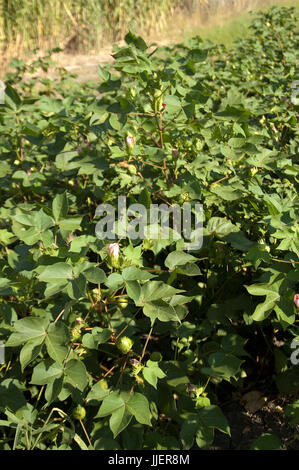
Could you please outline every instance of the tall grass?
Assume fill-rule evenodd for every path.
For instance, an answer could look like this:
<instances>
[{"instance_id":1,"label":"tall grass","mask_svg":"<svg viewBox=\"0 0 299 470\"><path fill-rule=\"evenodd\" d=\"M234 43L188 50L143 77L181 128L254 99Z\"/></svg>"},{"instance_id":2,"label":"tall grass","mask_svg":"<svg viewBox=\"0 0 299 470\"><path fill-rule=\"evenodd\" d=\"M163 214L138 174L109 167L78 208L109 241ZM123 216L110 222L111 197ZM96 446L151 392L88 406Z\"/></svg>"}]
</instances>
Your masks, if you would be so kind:
<instances>
[{"instance_id":1,"label":"tall grass","mask_svg":"<svg viewBox=\"0 0 299 470\"><path fill-rule=\"evenodd\" d=\"M241 11L250 5L254 7L260 6L267 0L0 0L0 66L2 57L20 56L26 51L34 49L47 49L59 47L68 52L92 52L97 53L103 45L122 39L129 28L133 31L146 36L162 30L181 28L174 14L183 12L187 18L195 17L198 11L202 18L211 16L221 11Z\"/></svg>"},{"instance_id":2,"label":"tall grass","mask_svg":"<svg viewBox=\"0 0 299 470\"><path fill-rule=\"evenodd\" d=\"M146 33L151 29L162 29L165 25L168 17L175 8L196 3L205 3L205 0L64 0L0 0L0 46L2 51L13 47L16 52L27 49L41 48L66 47L80 49L84 51L93 49L97 50L103 43L117 40L123 37L128 28L142 30Z\"/></svg>"}]
</instances>

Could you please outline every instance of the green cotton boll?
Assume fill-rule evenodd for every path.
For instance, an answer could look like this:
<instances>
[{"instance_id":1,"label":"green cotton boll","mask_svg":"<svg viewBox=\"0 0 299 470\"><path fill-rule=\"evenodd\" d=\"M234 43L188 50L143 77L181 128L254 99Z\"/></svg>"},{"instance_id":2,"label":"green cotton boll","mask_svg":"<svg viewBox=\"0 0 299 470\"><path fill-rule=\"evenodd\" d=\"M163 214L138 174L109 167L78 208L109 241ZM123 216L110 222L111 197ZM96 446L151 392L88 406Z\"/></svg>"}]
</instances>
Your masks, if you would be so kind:
<instances>
[{"instance_id":1,"label":"green cotton boll","mask_svg":"<svg viewBox=\"0 0 299 470\"><path fill-rule=\"evenodd\" d=\"M73 410L72 414L73 418L78 420L82 420L84 419L86 415L86 411L84 407L80 405L79 405Z\"/></svg>"},{"instance_id":2,"label":"green cotton boll","mask_svg":"<svg viewBox=\"0 0 299 470\"><path fill-rule=\"evenodd\" d=\"M133 341L128 337L126 336L119 338L116 344L117 347L119 351L123 354L127 354L131 349L133 345Z\"/></svg>"}]
</instances>

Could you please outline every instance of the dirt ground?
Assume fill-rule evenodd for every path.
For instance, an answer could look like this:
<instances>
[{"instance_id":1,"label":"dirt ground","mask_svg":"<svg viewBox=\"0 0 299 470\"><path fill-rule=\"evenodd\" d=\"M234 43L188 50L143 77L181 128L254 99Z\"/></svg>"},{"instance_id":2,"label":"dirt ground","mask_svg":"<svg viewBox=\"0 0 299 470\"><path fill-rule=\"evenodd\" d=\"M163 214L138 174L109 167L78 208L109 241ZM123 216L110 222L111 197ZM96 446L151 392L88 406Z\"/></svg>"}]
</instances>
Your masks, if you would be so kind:
<instances>
[{"instance_id":1,"label":"dirt ground","mask_svg":"<svg viewBox=\"0 0 299 470\"><path fill-rule=\"evenodd\" d=\"M209 450L250 450L253 443L262 433L267 433L276 435L281 440L282 446L282 450L299 450L299 425L295 426L290 426L283 410L286 405L293 400L288 400L285 398L276 398L265 402L265 404L255 411L253 406L252 411L246 410L246 406L250 408L246 403L235 400L221 407L229 423L231 431L231 437L218 431L215 432L215 439L213 444Z\"/></svg>"}]
</instances>

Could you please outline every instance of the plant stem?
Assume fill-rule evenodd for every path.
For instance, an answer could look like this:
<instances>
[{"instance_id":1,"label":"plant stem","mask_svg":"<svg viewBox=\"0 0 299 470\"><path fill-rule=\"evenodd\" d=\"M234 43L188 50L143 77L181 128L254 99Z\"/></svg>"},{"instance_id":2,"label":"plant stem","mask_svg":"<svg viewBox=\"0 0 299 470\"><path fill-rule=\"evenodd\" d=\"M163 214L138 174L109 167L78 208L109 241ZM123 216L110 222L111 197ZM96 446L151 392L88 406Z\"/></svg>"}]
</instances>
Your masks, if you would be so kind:
<instances>
[{"instance_id":1,"label":"plant stem","mask_svg":"<svg viewBox=\"0 0 299 470\"><path fill-rule=\"evenodd\" d=\"M89 446L93 447L92 446L92 443L91 442L88 434L82 420L80 418L80 423L84 432L85 435L89 444Z\"/></svg>"}]
</instances>

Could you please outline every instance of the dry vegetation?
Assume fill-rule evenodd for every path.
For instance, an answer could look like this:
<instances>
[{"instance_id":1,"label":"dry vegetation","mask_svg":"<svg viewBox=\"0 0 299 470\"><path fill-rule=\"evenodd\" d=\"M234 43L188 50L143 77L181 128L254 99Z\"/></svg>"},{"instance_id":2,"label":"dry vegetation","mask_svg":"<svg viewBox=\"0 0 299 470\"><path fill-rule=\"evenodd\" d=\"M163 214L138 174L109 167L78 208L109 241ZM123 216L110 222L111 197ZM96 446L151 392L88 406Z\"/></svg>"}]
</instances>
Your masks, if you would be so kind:
<instances>
[{"instance_id":1,"label":"dry vegetation","mask_svg":"<svg viewBox=\"0 0 299 470\"><path fill-rule=\"evenodd\" d=\"M260 8L269 4L277 3L273 0L137 0L67 0L63 2L59 0L0 0L0 75L4 75L11 57L23 58L29 50L45 50L59 47L63 52L59 58L59 62L75 69L79 68L81 63L86 64L86 54L90 57L88 64L109 59L110 44L121 40L129 29L149 39L153 38L161 43L179 40L187 32L191 33L211 23L217 26L226 22L229 17L251 9ZM291 3L286 0L279 3ZM76 56L75 62L71 57Z\"/></svg>"}]
</instances>

